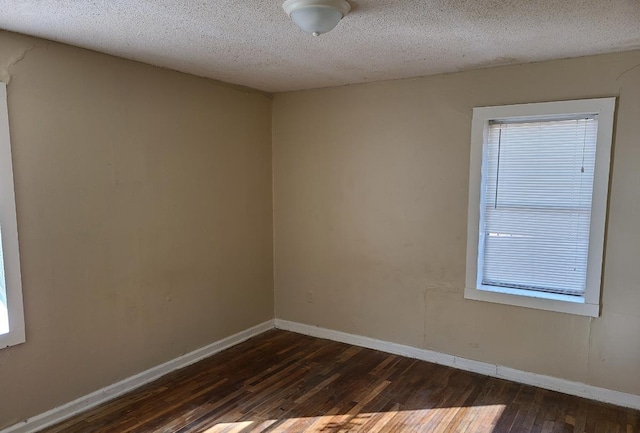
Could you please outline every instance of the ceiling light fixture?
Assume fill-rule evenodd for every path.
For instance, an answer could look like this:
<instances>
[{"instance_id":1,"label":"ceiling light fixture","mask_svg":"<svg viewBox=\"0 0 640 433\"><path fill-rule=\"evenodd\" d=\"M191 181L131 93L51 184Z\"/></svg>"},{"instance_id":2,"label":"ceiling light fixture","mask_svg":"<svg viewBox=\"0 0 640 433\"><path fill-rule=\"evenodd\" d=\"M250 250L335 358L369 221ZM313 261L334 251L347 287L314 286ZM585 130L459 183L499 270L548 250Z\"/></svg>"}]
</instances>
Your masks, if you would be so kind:
<instances>
[{"instance_id":1,"label":"ceiling light fixture","mask_svg":"<svg viewBox=\"0 0 640 433\"><path fill-rule=\"evenodd\" d=\"M328 32L333 29L346 14L350 11L351 7L349 3L345 0L287 0L281 5L295 25L305 32L317 36Z\"/></svg>"}]
</instances>

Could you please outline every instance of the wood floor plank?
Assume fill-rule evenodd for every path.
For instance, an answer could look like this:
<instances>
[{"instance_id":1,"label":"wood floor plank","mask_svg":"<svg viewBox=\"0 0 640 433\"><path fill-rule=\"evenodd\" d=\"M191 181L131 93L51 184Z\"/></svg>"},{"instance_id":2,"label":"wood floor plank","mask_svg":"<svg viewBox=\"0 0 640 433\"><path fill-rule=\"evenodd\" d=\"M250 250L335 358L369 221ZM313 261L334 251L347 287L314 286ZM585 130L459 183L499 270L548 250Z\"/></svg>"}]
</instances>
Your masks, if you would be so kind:
<instances>
[{"instance_id":1,"label":"wood floor plank","mask_svg":"<svg viewBox=\"0 0 640 433\"><path fill-rule=\"evenodd\" d=\"M272 330L179 371L173 372L128 394L46 429L40 433L166 433L364 432L375 433L418 432L449 433L639 433L640 411L616 407L529 386L390 354L278 330Z\"/></svg>"}]
</instances>

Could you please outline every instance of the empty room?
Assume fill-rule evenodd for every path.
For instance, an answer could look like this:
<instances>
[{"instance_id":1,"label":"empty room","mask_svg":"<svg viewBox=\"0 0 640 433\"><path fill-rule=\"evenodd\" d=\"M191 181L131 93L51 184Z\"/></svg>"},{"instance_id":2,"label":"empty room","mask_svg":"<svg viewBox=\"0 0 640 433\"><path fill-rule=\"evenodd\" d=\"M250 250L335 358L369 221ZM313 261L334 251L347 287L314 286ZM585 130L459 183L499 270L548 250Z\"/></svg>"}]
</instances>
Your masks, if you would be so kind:
<instances>
[{"instance_id":1,"label":"empty room","mask_svg":"<svg viewBox=\"0 0 640 433\"><path fill-rule=\"evenodd\" d=\"M76 1L5 0L0 17L0 433L499 432L640 433L640 4L639 0L491 1L328 0Z\"/></svg>"}]
</instances>

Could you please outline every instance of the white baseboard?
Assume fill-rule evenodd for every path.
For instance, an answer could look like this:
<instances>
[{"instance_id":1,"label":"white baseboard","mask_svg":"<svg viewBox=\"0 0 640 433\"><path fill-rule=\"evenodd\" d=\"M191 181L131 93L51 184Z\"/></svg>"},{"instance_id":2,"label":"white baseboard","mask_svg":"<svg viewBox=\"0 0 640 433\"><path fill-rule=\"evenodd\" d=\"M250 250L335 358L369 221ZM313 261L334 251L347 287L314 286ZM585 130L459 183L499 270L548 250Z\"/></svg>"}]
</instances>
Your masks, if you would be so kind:
<instances>
[{"instance_id":1,"label":"white baseboard","mask_svg":"<svg viewBox=\"0 0 640 433\"><path fill-rule=\"evenodd\" d=\"M33 433L58 423L70 417L117 397L152 381L172 371L185 367L275 327L280 329L368 348L435 363L539 387L568 394L640 410L640 396L607 389L585 384L528 372L433 351L318 327L279 319L267 321L128 378L58 407L1 430L0 433Z\"/></svg>"},{"instance_id":2,"label":"white baseboard","mask_svg":"<svg viewBox=\"0 0 640 433\"><path fill-rule=\"evenodd\" d=\"M153 381L166 374L194 363L264 332L274 327L274 320L272 319L184 355L118 382L63 405L13 425L0 431L0 433L32 433L58 423L72 416L96 406Z\"/></svg>"},{"instance_id":3,"label":"white baseboard","mask_svg":"<svg viewBox=\"0 0 640 433\"><path fill-rule=\"evenodd\" d=\"M316 337L327 339L413 358L477 373L573 395L616 405L640 410L640 396L636 395L557 378L519 370L433 351L351 334L314 326L280 319L275 319L276 328Z\"/></svg>"}]
</instances>

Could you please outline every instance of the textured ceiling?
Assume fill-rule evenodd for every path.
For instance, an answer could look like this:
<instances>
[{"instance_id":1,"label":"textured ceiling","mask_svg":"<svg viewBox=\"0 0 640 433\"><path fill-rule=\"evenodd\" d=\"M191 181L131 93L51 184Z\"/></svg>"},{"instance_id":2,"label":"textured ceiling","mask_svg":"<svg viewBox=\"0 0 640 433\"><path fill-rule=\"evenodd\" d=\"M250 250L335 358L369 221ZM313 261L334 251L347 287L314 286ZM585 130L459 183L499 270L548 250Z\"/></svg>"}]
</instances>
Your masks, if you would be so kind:
<instances>
[{"instance_id":1,"label":"textured ceiling","mask_svg":"<svg viewBox=\"0 0 640 433\"><path fill-rule=\"evenodd\" d=\"M352 0L353 11L331 32L316 38L303 33L292 24L282 9L280 0L0 0L0 28L62 42L181 71L272 92L321 87L419 76L499 65L578 56L640 48L640 0Z\"/></svg>"}]
</instances>

